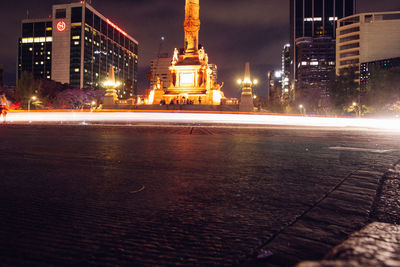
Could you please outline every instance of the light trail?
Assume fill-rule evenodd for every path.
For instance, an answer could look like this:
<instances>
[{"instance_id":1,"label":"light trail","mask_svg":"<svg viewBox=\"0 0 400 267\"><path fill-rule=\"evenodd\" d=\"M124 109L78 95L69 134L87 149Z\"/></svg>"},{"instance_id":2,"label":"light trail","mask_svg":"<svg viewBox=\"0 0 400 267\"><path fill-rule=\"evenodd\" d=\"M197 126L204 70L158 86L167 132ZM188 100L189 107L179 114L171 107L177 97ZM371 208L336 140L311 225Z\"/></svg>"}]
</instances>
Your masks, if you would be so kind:
<instances>
[{"instance_id":1,"label":"light trail","mask_svg":"<svg viewBox=\"0 0 400 267\"><path fill-rule=\"evenodd\" d=\"M7 117L7 121L11 123L61 123L65 122L76 123L84 122L89 123L147 123L158 124L167 123L175 124L215 124L220 125L227 124L231 125L276 126L287 126L337 128L339 127L350 128L364 128L400 131L400 119L355 118L347 117L299 116L287 115L256 114L236 113L185 112L173 112L125 111L102 112L56 111L46 111L24 112L10 112Z\"/></svg>"}]
</instances>

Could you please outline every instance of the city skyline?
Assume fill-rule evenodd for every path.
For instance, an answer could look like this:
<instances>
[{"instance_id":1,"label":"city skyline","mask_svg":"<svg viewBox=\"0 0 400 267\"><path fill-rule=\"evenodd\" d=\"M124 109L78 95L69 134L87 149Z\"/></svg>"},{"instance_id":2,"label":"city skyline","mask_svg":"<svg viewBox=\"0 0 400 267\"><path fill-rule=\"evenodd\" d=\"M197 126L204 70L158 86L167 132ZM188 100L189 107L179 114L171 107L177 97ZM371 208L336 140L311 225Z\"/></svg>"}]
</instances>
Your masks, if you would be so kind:
<instances>
[{"instance_id":1,"label":"city skyline","mask_svg":"<svg viewBox=\"0 0 400 267\"><path fill-rule=\"evenodd\" d=\"M201 18L200 43L204 44L214 63L219 66L219 74L220 80L225 82L225 89L228 96L238 96L240 89L235 83L237 77L241 77L243 64L247 61L251 61L254 75L263 83L259 86L266 87L266 74L268 69L279 67L281 60L281 49L284 44L289 42L289 0L284 6L278 0L266 1L255 0L250 2L221 0L217 2L209 0L202 0L201 9ZM161 36L166 37L161 51L171 53L175 47L182 48L183 32L182 28L184 11L180 1L174 0L172 4L161 0L143 1L114 1L112 6L108 1L92 1L92 5L111 19L128 33L136 37L139 42L139 89L144 90L148 84L145 73L149 70L150 62L157 54ZM2 26L3 46L0 53L0 64L4 64L6 84L12 84L15 80L17 41L20 31L20 21L25 18L28 9L30 18L48 17L51 11L48 5L66 3L66 1L46 1L39 6L27 1L18 1L13 6L9 5L0 20ZM357 13L373 11L400 10L400 5L387 0L377 2L371 1L357 1ZM275 11L269 14L270 9Z\"/></svg>"}]
</instances>

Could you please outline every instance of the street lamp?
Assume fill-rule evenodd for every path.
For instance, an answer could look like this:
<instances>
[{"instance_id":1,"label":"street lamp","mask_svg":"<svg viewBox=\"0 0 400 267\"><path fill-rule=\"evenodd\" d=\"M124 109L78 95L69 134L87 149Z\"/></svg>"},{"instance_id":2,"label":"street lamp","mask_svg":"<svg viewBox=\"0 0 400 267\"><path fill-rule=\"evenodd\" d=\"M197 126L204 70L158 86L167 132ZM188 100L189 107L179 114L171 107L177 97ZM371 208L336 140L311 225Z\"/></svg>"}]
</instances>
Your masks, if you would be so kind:
<instances>
[{"instance_id":1,"label":"street lamp","mask_svg":"<svg viewBox=\"0 0 400 267\"><path fill-rule=\"evenodd\" d=\"M30 107L31 101L34 101L38 98L35 96L33 96L29 99L28 104L28 112L30 112Z\"/></svg>"},{"instance_id":2,"label":"street lamp","mask_svg":"<svg viewBox=\"0 0 400 267\"><path fill-rule=\"evenodd\" d=\"M360 112L361 114L359 106L357 102L353 102L352 104L355 112L356 114L356 116L360 116Z\"/></svg>"},{"instance_id":3,"label":"street lamp","mask_svg":"<svg viewBox=\"0 0 400 267\"><path fill-rule=\"evenodd\" d=\"M305 115L306 113L305 107L301 104L299 105L300 113Z\"/></svg>"}]
</instances>

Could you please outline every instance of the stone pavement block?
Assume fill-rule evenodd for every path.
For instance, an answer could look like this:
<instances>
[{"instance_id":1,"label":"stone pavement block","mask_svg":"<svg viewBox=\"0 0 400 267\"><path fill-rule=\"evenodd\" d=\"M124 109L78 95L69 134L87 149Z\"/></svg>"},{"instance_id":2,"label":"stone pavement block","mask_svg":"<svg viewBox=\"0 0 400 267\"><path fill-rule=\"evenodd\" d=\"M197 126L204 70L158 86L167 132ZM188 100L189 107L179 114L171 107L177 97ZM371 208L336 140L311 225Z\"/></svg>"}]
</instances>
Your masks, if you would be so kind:
<instances>
[{"instance_id":1,"label":"stone pavement block","mask_svg":"<svg viewBox=\"0 0 400 267\"><path fill-rule=\"evenodd\" d=\"M358 215L363 216L368 216L372 210L372 206L370 205L365 205L365 202L357 202L356 200L352 201L342 200L334 198L328 198L326 199L320 203L319 207L323 209L326 209L336 211L341 213Z\"/></svg>"},{"instance_id":2,"label":"stone pavement block","mask_svg":"<svg viewBox=\"0 0 400 267\"><path fill-rule=\"evenodd\" d=\"M342 212L334 210L330 210L324 209L320 207L316 207L306 214L303 218L308 218L316 221L320 221L340 226L346 229L355 230L360 229L364 225L367 220L368 219L364 216L356 214L346 214L345 217Z\"/></svg>"},{"instance_id":3,"label":"stone pavement block","mask_svg":"<svg viewBox=\"0 0 400 267\"><path fill-rule=\"evenodd\" d=\"M343 231L342 227L330 224L324 222L311 220L303 218L287 229L285 233L291 235L295 235L317 241L325 243L333 246L344 241L347 237L349 233L345 231Z\"/></svg>"},{"instance_id":4,"label":"stone pavement block","mask_svg":"<svg viewBox=\"0 0 400 267\"><path fill-rule=\"evenodd\" d=\"M322 258L332 247L332 245L327 244L324 242L313 240L306 237L302 237L291 234L284 233L279 235L273 242L273 248L270 250L273 252L275 257L268 260L268 263L274 263L279 265L283 262L288 264L284 266L292 266L304 258L309 259L314 259L314 260Z\"/></svg>"},{"instance_id":5,"label":"stone pavement block","mask_svg":"<svg viewBox=\"0 0 400 267\"><path fill-rule=\"evenodd\" d=\"M336 247L327 255L323 261L319 262L304 262L296 266L300 267L345 266L400 266L400 226L384 223L375 222L367 226L360 231L350 236L348 240Z\"/></svg>"}]
</instances>

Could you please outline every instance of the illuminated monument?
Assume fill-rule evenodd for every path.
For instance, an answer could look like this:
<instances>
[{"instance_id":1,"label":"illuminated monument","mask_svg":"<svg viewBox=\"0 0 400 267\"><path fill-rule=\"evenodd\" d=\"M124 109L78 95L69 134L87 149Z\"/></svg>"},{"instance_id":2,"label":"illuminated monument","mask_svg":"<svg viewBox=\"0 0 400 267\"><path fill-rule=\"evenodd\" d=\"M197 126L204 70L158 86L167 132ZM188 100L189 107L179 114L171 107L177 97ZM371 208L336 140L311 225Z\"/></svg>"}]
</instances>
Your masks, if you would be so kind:
<instances>
[{"instance_id":1,"label":"illuminated monument","mask_svg":"<svg viewBox=\"0 0 400 267\"><path fill-rule=\"evenodd\" d=\"M256 80L251 81L250 72L250 63L246 61L245 68L245 75L243 80L238 80L238 82L242 87L241 102L240 100L239 111L242 112L253 112L254 110L254 106L252 93L252 89L253 85L255 85L259 82Z\"/></svg>"},{"instance_id":2,"label":"illuminated monument","mask_svg":"<svg viewBox=\"0 0 400 267\"><path fill-rule=\"evenodd\" d=\"M187 103L211 105L220 105L221 101L224 97L223 93L221 90L222 85L216 84L213 76L213 72L208 63L208 56L205 52L204 47L199 47L199 32L200 28L199 9L200 9L199 0L186 0L184 29L185 33L184 47L181 51L175 49L170 69L171 79L171 83L162 97L165 103ZM153 102L157 104L158 100L156 97Z\"/></svg>"}]
</instances>

